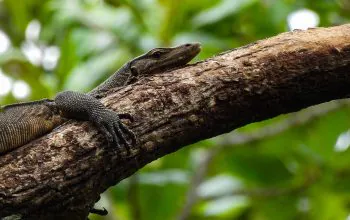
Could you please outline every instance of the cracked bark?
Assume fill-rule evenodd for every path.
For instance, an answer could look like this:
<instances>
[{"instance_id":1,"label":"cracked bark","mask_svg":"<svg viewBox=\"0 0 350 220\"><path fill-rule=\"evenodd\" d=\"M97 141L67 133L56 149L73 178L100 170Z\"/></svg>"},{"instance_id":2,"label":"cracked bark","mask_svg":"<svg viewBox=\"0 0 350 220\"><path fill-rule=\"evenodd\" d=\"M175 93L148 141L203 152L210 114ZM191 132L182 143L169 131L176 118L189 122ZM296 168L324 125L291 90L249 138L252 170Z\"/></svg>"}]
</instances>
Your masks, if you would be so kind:
<instances>
[{"instance_id":1,"label":"cracked bark","mask_svg":"<svg viewBox=\"0 0 350 220\"><path fill-rule=\"evenodd\" d=\"M29 218L53 219L76 215L77 219L86 217L88 211L103 191L127 177L148 163L194 142L221 134L250 123L270 118L282 114L296 111L315 104L346 97L350 92L350 24L331 28L319 28L306 31L297 31L286 33L220 54L207 60L175 70L142 78L133 85L114 92L101 101L118 112L130 112L135 118L135 122L128 126L138 135L138 142L129 156L123 151L119 153L115 148L106 145L104 138L87 122L70 121L47 135L0 157L0 217L16 214L21 214Z\"/></svg>"}]
</instances>

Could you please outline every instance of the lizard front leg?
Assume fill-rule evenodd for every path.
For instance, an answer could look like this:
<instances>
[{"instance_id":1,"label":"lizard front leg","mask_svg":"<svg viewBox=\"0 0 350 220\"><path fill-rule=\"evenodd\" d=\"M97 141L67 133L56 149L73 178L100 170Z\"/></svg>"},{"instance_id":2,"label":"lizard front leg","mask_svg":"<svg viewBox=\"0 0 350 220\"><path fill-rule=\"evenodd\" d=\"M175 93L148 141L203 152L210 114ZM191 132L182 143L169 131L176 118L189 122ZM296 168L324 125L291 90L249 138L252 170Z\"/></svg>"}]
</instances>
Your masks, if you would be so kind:
<instances>
[{"instance_id":1,"label":"lizard front leg","mask_svg":"<svg viewBox=\"0 0 350 220\"><path fill-rule=\"evenodd\" d=\"M127 148L127 150L136 143L136 138L133 132L122 123L120 119L132 119L131 115L126 113L119 114L113 111L106 108L100 101L93 97L82 93L70 91L66 91L64 92L58 93L54 101L57 106L62 113L63 116L71 119L75 119L86 120L90 121L104 134L107 139L109 143L114 143L118 147L120 147L122 142ZM127 136L131 140L130 143L127 139Z\"/></svg>"}]
</instances>

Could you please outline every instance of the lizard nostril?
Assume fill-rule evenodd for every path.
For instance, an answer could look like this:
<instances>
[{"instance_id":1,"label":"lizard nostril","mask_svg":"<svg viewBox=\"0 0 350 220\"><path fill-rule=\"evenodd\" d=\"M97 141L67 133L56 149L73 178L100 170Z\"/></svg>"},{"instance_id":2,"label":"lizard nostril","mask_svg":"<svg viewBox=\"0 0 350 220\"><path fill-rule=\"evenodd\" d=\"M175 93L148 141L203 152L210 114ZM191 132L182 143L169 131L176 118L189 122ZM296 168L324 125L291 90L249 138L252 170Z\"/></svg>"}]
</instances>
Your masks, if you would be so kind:
<instances>
[{"instance_id":1,"label":"lizard nostril","mask_svg":"<svg viewBox=\"0 0 350 220\"><path fill-rule=\"evenodd\" d=\"M185 44L186 48L187 47L191 46L191 44Z\"/></svg>"}]
</instances>

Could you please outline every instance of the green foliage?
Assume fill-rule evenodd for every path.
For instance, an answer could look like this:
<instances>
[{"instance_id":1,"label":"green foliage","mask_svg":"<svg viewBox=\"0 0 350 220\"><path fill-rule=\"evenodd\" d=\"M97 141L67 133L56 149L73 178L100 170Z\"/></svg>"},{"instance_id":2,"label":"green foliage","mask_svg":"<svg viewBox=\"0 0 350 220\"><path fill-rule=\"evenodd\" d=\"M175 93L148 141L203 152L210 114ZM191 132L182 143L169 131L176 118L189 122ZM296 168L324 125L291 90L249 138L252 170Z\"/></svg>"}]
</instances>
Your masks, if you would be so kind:
<instances>
[{"instance_id":1,"label":"green foliage","mask_svg":"<svg viewBox=\"0 0 350 220\"><path fill-rule=\"evenodd\" d=\"M0 0L0 28L9 38L12 47L0 54L0 90L5 87L4 74L12 83L20 80L30 86L29 96L17 96L14 87L11 92L0 95L0 104L51 97L59 91L66 89L88 91L130 59L153 47L175 45L180 43L197 41L202 43L203 50L196 60L204 59L220 52L250 43L288 30L287 16L300 9L307 8L318 14L321 26L329 26L350 22L350 5L347 0L320 0L316 1L300 0L265 1L249 0L87 0L28 0L22 1ZM341 106L335 110L318 117L312 117L302 123L295 123L275 134L243 143L229 145L221 148L219 139L205 140L149 164L132 179L128 179L109 190L103 197L100 205L110 209L109 219L174 219L182 215L188 197L188 190L196 191L195 201L186 219L349 219L350 189L350 152L347 148L350 144L350 114L348 106ZM290 120L293 114L246 126L236 131L247 135L265 130L265 126L276 126L285 120ZM193 184L193 179L203 167L207 168L198 184ZM32 48L27 56L24 48ZM90 219L104 219L93 215ZM211 149L219 149L215 155ZM208 155L213 157L205 162ZM59 58L56 63L58 48ZM40 27L35 29L39 21Z\"/></svg>"}]
</instances>

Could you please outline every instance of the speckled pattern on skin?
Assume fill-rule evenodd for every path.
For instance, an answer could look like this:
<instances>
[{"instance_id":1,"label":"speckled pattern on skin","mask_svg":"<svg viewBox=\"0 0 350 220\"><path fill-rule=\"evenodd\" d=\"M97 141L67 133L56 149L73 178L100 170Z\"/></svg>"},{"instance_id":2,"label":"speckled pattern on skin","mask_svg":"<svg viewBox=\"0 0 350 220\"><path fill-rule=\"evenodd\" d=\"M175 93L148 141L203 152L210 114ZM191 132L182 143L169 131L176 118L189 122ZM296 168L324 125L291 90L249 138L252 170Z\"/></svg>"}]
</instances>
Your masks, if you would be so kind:
<instances>
[{"instance_id":1,"label":"speckled pattern on skin","mask_svg":"<svg viewBox=\"0 0 350 220\"><path fill-rule=\"evenodd\" d=\"M36 102L31 102L29 103L24 103L6 106L4 107L3 112L0 112L0 153L5 152L18 147L46 133L65 121L65 119L61 117L58 112L53 109L42 103Z\"/></svg>"},{"instance_id":2,"label":"speckled pattern on skin","mask_svg":"<svg viewBox=\"0 0 350 220\"><path fill-rule=\"evenodd\" d=\"M11 105L3 107L3 112L0 112L0 153L8 151L23 145L28 142L50 131L54 128L68 119L75 119L89 121L93 123L105 136L109 143L120 147L123 143L128 149L136 143L136 138L132 131L123 124L120 119L127 119L132 120L131 114L123 113L119 114L106 108L100 101L93 97L82 93L70 91L66 91L58 94L54 101L49 99L38 101Z\"/></svg>"},{"instance_id":3,"label":"speckled pattern on skin","mask_svg":"<svg viewBox=\"0 0 350 220\"><path fill-rule=\"evenodd\" d=\"M99 102L96 98L100 98L105 96L109 90L117 89L124 86L134 83L140 75L145 75L185 65L199 53L201 48L199 43L190 43L171 48L156 48L138 57L127 63L104 82L93 90L86 94L69 91L59 93L54 100L47 99L24 103L13 104L0 109L0 153L6 152L23 145L49 132L68 119L78 119L92 122L99 130L107 138L108 142L119 147L124 144L129 152L130 147L136 143L136 138L132 131L122 124L121 119L133 119L128 113L117 113L108 109Z\"/></svg>"},{"instance_id":4,"label":"speckled pattern on skin","mask_svg":"<svg viewBox=\"0 0 350 220\"><path fill-rule=\"evenodd\" d=\"M144 54L132 60L124 65L115 73L111 76L104 82L94 89L87 94L94 97L99 98L104 97L108 91L115 88L119 88L133 83L142 75L147 75L175 68L176 67L180 67L186 64L190 61L201 51L201 47L199 43L186 43L188 44L183 44L176 47L166 48L155 48Z\"/></svg>"},{"instance_id":5,"label":"speckled pattern on skin","mask_svg":"<svg viewBox=\"0 0 350 220\"><path fill-rule=\"evenodd\" d=\"M133 132L126 127L121 121L120 119L127 119L132 120L131 115L126 113L118 113L108 109L103 105L100 101L93 97L82 93L70 91L65 91L58 94L55 99L55 103L60 110L63 117L70 118L79 119L92 122L105 136L109 143L113 143L119 147L122 142L128 149L136 143L136 138ZM131 142L132 143L128 143L126 135L130 138Z\"/></svg>"}]
</instances>

